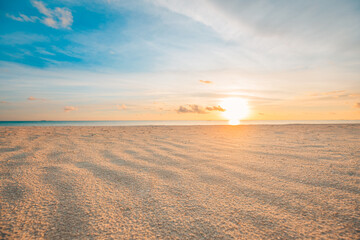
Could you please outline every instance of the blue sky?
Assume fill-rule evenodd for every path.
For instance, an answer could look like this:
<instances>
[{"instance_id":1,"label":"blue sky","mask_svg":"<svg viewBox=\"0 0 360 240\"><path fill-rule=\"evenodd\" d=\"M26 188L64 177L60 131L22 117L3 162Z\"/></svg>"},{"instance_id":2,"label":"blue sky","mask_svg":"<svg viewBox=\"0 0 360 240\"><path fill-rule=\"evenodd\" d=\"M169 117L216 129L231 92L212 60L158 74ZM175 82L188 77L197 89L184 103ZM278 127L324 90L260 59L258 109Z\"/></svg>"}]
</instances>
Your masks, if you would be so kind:
<instances>
[{"instance_id":1,"label":"blue sky","mask_svg":"<svg viewBox=\"0 0 360 240\"><path fill-rule=\"evenodd\" d=\"M175 0L143 0L127 1L103 0L81 1L60 0L46 1L13 0L1 2L0 9L0 120L59 120L200 119L224 119L219 111L192 111L191 106L197 105L202 109L218 105L225 97L237 97L247 100L251 109L250 119L359 119L360 85L360 1L279 1L201 0L197 1ZM184 112L178 111L182 106L190 110Z\"/></svg>"}]
</instances>

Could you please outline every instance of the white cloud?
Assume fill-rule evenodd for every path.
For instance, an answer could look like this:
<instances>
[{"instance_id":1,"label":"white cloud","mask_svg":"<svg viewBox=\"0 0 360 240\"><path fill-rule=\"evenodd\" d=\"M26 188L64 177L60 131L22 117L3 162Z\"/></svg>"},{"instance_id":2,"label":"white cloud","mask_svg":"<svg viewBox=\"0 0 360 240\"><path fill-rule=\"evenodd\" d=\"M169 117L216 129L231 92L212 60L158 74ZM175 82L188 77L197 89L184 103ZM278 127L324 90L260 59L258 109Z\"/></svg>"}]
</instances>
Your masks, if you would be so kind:
<instances>
[{"instance_id":1,"label":"white cloud","mask_svg":"<svg viewBox=\"0 0 360 240\"><path fill-rule=\"evenodd\" d=\"M34 22L39 21L44 24L50 27L57 29L70 29L71 26L73 22L73 17L71 11L66 8L63 8L57 7L54 9L47 8L43 2L39 1L33 0L32 4L40 13L44 15L45 16L40 17L34 16L28 16L24 14L19 14L19 16L17 17L13 15L9 14L6 14L6 16L16 21L25 22Z\"/></svg>"},{"instance_id":2,"label":"white cloud","mask_svg":"<svg viewBox=\"0 0 360 240\"><path fill-rule=\"evenodd\" d=\"M50 9L46 8L44 4L40 1L34 1L36 0L32 1L33 6L37 8L39 12L43 14L48 17L51 17L52 13Z\"/></svg>"},{"instance_id":3,"label":"white cloud","mask_svg":"<svg viewBox=\"0 0 360 240\"><path fill-rule=\"evenodd\" d=\"M333 34L340 28L349 33L351 29L359 28L359 17L354 9L354 5L350 2L336 1L318 1L314 3L310 1L280 2L282 1L269 2L265 1L219 0L199 0L195 2L188 0L153 0L152 2L169 10L183 15L210 27L224 38L230 40L241 40L244 36L263 37L275 37L289 35L293 35L307 37L308 34L317 34L310 37L318 37L322 35ZM334 22L334 25L329 25L329 22ZM355 25L349 27L350 22ZM342 16L346 12L348 16ZM327 11L323 11L325 7Z\"/></svg>"},{"instance_id":4,"label":"white cloud","mask_svg":"<svg viewBox=\"0 0 360 240\"><path fill-rule=\"evenodd\" d=\"M200 0L196 1L184 0L152 0L153 3L170 11L184 16L206 26L215 32L217 36L227 42L231 46L239 46L230 49L238 55L235 59L247 55L259 64L272 69L277 66L282 67L288 65L292 67L299 65L312 65L335 61L344 62L344 59L351 61L358 58L360 50L355 43L360 40L360 16L356 10L356 2L335 0L327 1L280 1L270 2L266 1L218 0Z\"/></svg>"},{"instance_id":5,"label":"white cloud","mask_svg":"<svg viewBox=\"0 0 360 240\"><path fill-rule=\"evenodd\" d=\"M38 11L44 15L46 16L41 19L41 22L50 27L58 29L62 28L66 29L70 29L71 26L73 22L73 18L72 14L69 10L65 8L61 8L57 7L53 10L46 7L43 2L33 0L32 3L34 7L38 9Z\"/></svg>"},{"instance_id":6,"label":"white cloud","mask_svg":"<svg viewBox=\"0 0 360 240\"><path fill-rule=\"evenodd\" d=\"M60 21L60 26L64 27L62 28L67 28L71 26L73 22L73 18L72 13L68 10L64 8L59 8L58 6L55 10L55 14L58 18Z\"/></svg>"},{"instance_id":7,"label":"white cloud","mask_svg":"<svg viewBox=\"0 0 360 240\"><path fill-rule=\"evenodd\" d=\"M221 8L217 8L211 1L205 0L192 1L174 0L154 0L153 3L166 8L172 11L186 16L209 27L218 32L225 38L228 39L234 38L234 35L240 30L245 30L248 28L240 22L236 21L236 19L232 18L225 12L223 12Z\"/></svg>"},{"instance_id":8,"label":"white cloud","mask_svg":"<svg viewBox=\"0 0 360 240\"><path fill-rule=\"evenodd\" d=\"M7 14L6 15L6 16L16 21L25 22L34 22L38 20L39 20L39 18L35 16L30 16L30 17L26 15L23 14L19 14L19 17L13 16L15 15Z\"/></svg>"},{"instance_id":9,"label":"white cloud","mask_svg":"<svg viewBox=\"0 0 360 240\"><path fill-rule=\"evenodd\" d=\"M51 52L45 50L44 48L36 47L37 52L43 55L47 55L54 56L55 54Z\"/></svg>"},{"instance_id":10,"label":"white cloud","mask_svg":"<svg viewBox=\"0 0 360 240\"><path fill-rule=\"evenodd\" d=\"M42 35L28 33L16 32L14 33L12 33L0 36L0 44L13 45L22 45L31 44L35 42L45 42L49 40L48 38Z\"/></svg>"}]
</instances>

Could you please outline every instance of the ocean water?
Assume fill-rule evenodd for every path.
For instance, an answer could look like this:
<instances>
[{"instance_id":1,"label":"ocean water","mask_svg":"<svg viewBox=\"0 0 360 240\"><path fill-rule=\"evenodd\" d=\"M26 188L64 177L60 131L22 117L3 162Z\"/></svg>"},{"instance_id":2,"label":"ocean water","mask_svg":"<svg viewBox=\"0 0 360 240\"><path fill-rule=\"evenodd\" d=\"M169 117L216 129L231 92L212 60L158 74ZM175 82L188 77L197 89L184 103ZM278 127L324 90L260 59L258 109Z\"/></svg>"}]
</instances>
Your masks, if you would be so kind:
<instances>
[{"instance_id":1,"label":"ocean water","mask_svg":"<svg viewBox=\"0 0 360 240\"><path fill-rule=\"evenodd\" d=\"M182 125L229 125L227 121L0 121L0 126L158 126L165 125L169 126ZM360 124L360 120L278 120L256 121L245 120L240 122L240 125L272 125L295 124Z\"/></svg>"}]
</instances>

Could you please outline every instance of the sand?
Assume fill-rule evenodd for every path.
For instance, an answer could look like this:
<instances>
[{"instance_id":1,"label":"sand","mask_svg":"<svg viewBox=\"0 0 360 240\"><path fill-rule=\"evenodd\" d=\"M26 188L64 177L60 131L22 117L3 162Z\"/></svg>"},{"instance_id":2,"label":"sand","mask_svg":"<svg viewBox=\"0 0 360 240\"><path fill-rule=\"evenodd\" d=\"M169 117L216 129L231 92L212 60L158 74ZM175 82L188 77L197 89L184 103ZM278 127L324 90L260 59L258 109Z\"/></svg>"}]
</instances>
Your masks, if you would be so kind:
<instances>
[{"instance_id":1,"label":"sand","mask_svg":"<svg viewBox=\"0 0 360 240\"><path fill-rule=\"evenodd\" d=\"M161 126L127 127L0 127L0 238L7 239L321 239L360 239L360 216L359 211L360 189L360 125L343 125L228 126Z\"/></svg>"}]
</instances>

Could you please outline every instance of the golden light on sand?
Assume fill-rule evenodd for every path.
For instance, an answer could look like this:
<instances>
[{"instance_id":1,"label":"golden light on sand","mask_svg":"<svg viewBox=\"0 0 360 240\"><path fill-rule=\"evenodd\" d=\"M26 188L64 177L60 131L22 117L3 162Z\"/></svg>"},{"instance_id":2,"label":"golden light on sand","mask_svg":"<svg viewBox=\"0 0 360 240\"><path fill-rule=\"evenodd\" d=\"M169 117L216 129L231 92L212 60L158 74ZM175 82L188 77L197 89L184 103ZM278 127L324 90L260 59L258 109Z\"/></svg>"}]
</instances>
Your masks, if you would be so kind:
<instances>
[{"instance_id":1,"label":"golden light on sand","mask_svg":"<svg viewBox=\"0 0 360 240\"><path fill-rule=\"evenodd\" d=\"M245 118L247 117L249 113L249 109L247 100L240 98L225 98L220 104L220 106L226 110L222 113L225 118L229 120L229 125L236 125L240 124L240 120Z\"/></svg>"}]
</instances>

